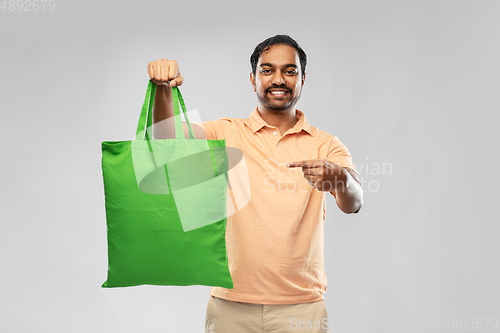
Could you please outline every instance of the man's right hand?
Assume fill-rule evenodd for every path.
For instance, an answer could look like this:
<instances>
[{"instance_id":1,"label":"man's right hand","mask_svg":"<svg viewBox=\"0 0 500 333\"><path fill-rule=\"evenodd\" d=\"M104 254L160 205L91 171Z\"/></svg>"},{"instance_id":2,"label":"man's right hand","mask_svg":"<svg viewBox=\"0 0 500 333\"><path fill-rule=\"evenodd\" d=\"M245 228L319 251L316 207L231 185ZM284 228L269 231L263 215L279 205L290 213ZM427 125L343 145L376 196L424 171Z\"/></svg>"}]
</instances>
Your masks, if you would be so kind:
<instances>
[{"instance_id":1,"label":"man's right hand","mask_svg":"<svg viewBox=\"0 0 500 333\"><path fill-rule=\"evenodd\" d=\"M175 116L172 97L172 90L168 87L177 87L183 84L184 78L180 74L178 65L176 60L161 59L148 63L148 73L151 81L157 85L153 109L153 139L175 139ZM192 128L196 139L206 139L206 135L202 127L192 123ZM189 138L189 130L187 124L183 121L184 138Z\"/></svg>"},{"instance_id":2,"label":"man's right hand","mask_svg":"<svg viewBox=\"0 0 500 333\"><path fill-rule=\"evenodd\" d=\"M181 86L184 80L183 76L180 73L178 63L174 60L163 59L159 60L153 61L148 64L148 73L152 81L157 84L160 84L172 87Z\"/></svg>"}]
</instances>

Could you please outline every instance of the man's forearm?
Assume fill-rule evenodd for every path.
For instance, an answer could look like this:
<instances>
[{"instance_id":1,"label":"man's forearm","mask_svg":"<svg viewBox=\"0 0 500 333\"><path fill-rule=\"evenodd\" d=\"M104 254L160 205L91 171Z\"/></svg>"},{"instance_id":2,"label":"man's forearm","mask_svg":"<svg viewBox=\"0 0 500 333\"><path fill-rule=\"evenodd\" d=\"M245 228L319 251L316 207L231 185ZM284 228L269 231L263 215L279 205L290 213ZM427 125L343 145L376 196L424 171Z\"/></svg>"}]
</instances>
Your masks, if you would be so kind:
<instances>
[{"instance_id":1,"label":"man's forearm","mask_svg":"<svg viewBox=\"0 0 500 333\"><path fill-rule=\"evenodd\" d=\"M168 139L175 138L175 129L174 116L175 114L173 106L172 97L172 88L164 85L159 84L156 88L156 92L153 107L153 139Z\"/></svg>"},{"instance_id":2,"label":"man's forearm","mask_svg":"<svg viewBox=\"0 0 500 333\"><path fill-rule=\"evenodd\" d=\"M345 168L343 168L344 171L341 181L337 183L338 185L336 189L336 201L338 206L343 212L348 214L353 213L357 213L360 209L363 203L363 190L361 185L357 179L357 175L353 175L351 171Z\"/></svg>"},{"instance_id":3,"label":"man's forearm","mask_svg":"<svg viewBox=\"0 0 500 333\"><path fill-rule=\"evenodd\" d=\"M175 113L173 105L173 101L172 88L159 84L156 89L155 99L153 106L153 139L176 139L175 130ZM192 124L193 133L196 139L207 139L203 129L199 126ZM182 120L184 138L189 138L189 129L186 122Z\"/></svg>"}]
</instances>

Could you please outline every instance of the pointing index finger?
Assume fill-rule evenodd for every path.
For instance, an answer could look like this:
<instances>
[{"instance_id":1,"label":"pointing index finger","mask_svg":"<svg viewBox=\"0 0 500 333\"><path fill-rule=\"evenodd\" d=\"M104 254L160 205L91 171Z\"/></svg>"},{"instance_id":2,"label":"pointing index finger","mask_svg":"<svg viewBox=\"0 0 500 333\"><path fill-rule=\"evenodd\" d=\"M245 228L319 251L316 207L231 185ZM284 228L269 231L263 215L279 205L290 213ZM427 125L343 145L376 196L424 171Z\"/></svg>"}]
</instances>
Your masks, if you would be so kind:
<instances>
[{"instance_id":1,"label":"pointing index finger","mask_svg":"<svg viewBox=\"0 0 500 333\"><path fill-rule=\"evenodd\" d=\"M316 168L321 167L322 163L318 160L317 159L315 160L308 160L292 162L285 165L288 167L293 167L312 168Z\"/></svg>"},{"instance_id":2,"label":"pointing index finger","mask_svg":"<svg viewBox=\"0 0 500 333\"><path fill-rule=\"evenodd\" d=\"M294 162L291 162L286 164L287 167L302 167L306 161L298 161Z\"/></svg>"}]
</instances>

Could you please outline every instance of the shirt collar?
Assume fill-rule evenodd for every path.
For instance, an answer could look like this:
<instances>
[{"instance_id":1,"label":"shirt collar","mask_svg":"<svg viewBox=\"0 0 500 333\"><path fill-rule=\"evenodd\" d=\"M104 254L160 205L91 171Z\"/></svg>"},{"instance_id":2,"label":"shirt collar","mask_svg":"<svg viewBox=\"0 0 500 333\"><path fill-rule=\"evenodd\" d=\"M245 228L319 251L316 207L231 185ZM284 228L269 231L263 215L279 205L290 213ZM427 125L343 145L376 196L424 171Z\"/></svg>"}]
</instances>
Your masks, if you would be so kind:
<instances>
[{"instance_id":1,"label":"shirt collar","mask_svg":"<svg viewBox=\"0 0 500 333\"><path fill-rule=\"evenodd\" d=\"M313 136L313 131L312 127L307 120L304 113L296 108L296 116L298 120L296 124L291 128L290 133L298 133L303 130ZM257 107L256 107L250 115L249 118L249 123L250 127L254 133L258 131L265 126L272 127L266 123L261 117Z\"/></svg>"}]
</instances>

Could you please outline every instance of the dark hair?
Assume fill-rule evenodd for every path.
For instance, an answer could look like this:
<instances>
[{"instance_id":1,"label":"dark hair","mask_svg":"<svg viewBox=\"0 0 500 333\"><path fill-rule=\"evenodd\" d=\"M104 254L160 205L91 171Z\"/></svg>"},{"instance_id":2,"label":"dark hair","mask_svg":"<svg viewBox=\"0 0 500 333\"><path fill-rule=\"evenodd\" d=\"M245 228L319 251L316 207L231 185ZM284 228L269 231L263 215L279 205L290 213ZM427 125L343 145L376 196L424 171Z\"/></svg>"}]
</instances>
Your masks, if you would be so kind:
<instances>
[{"instance_id":1,"label":"dark hair","mask_svg":"<svg viewBox=\"0 0 500 333\"><path fill-rule=\"evenodd\" d=\"M257 45L250 58L250 61L254 77L256 73L256 67L259 59L263 52L269 51L270 46L275 45L288 45L295 48L298 53L300 61L302 75L305 75L305 71L307 62L307 57L305 53L302 49L294 39L287 35L276 35L265 40Z\"/></svg>"}]
</instances>

